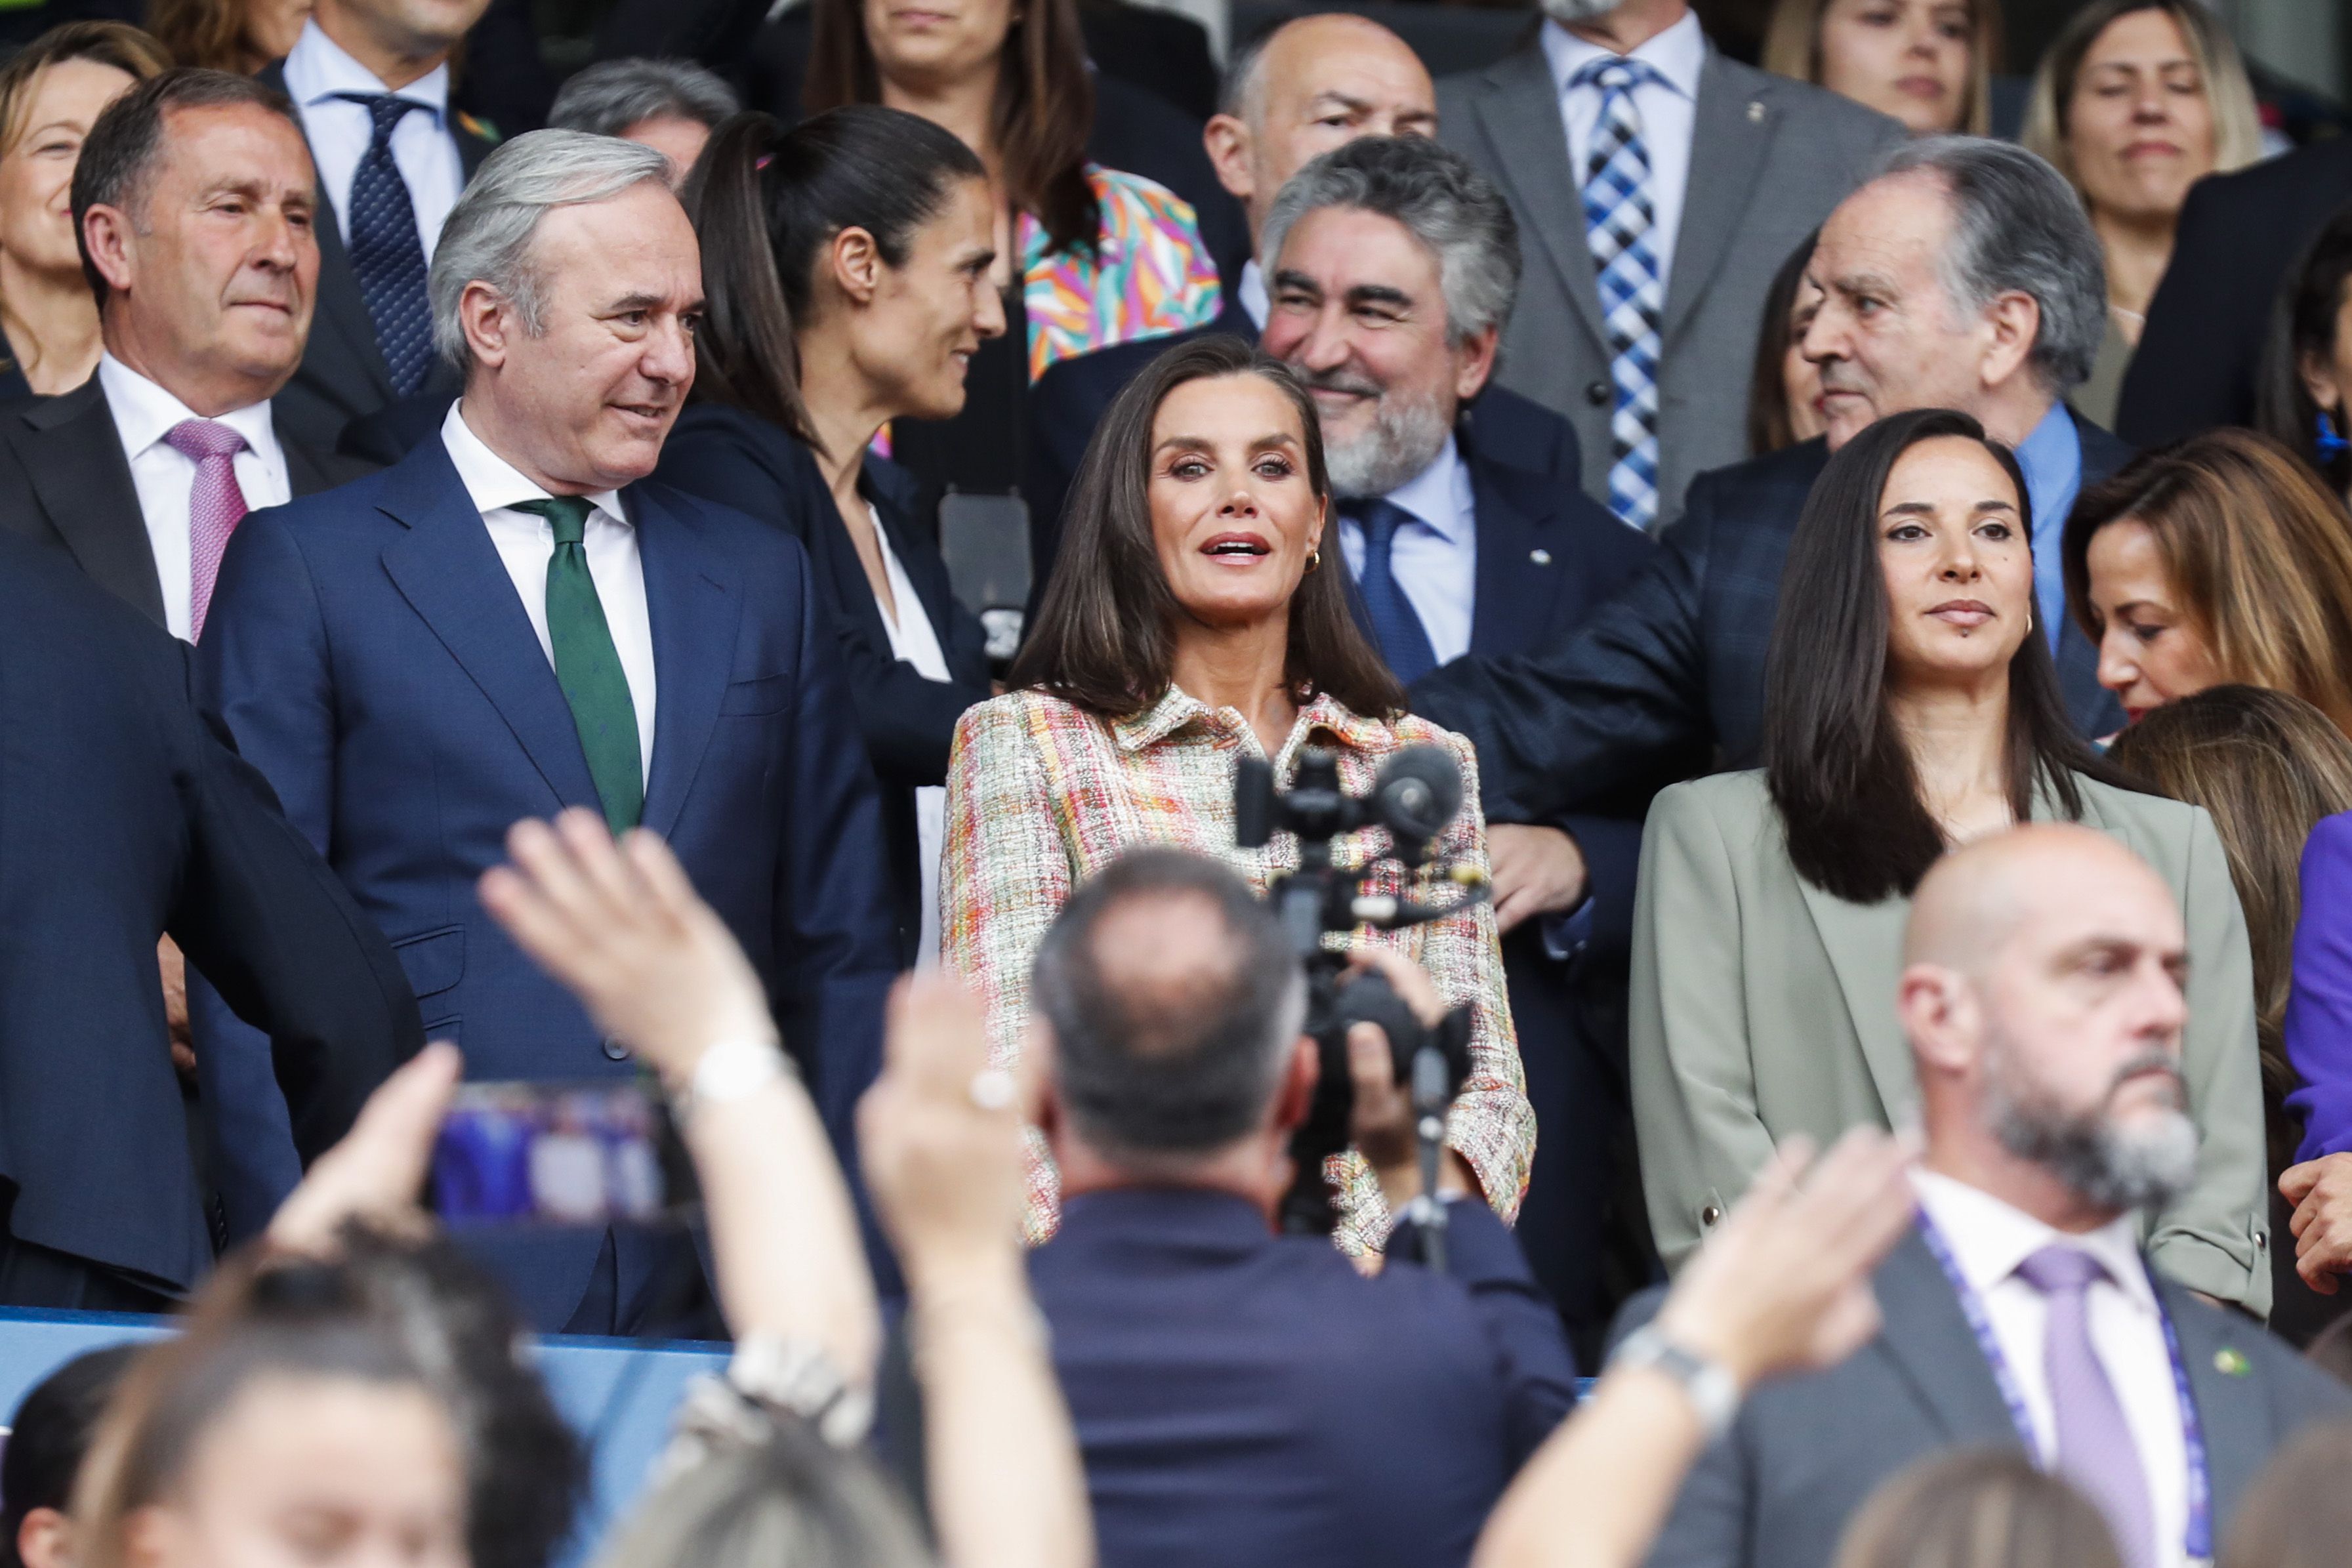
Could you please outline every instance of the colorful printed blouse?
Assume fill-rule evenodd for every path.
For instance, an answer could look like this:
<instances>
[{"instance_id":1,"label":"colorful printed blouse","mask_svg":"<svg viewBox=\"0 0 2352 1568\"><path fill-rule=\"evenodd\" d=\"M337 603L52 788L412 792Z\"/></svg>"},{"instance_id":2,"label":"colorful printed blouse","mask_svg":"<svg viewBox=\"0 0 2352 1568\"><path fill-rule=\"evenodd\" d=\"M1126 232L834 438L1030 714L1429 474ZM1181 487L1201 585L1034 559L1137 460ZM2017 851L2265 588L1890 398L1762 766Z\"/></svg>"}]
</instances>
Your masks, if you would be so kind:
<instances>
[{"instance_id":1,"label":"colorful printed blouse","mask_svg":"<svg viewBox=\"0 0 2352 1568\"><path fill-rule=\"evenodd\" d=\"M1219 279L1191 205L1151 180L1088 163L1086 171L1101 212L1098 249L1048 253L1049 237L1033 215L1018 216L1018 245L1023 268L1031 381L1057 361L1108 345L1190 330L1213 321L1220 308Z\"/></svg>"},{"instance_id":2,"label":"colorful printed blouse","mask_svg":"<svg viewBox=\"0 0 2352 1568\"><path fill-rule=\"evenodd\" d=\"M1255 731L1236 710L1213 710L1173 687L1153 709L1115 722L1039 691L1017 691L972 707L960 720L950 763L940 892L943 962L977 988L987 1012L992 1061L1011 1064L1029 1014L1028 973L1036 947L1075 885L1136 844L1167 844L1219 857L1262 891L1275 872L1297 868L1297 841L1286 834L1260 851L1234 847L1232 793L1237 756L1265 754ZM1361 932L1356 940L1392 948L1425 968L1446 1001L1473 1007L1473 1070L1451 1112L1447 1142L1465 1159L1500 1215L1515 1217L1528 1178L1537 1130L1524 1088L1492 909L1483 903L1464 915L1394 932ZM1488 865L1474 753L1466 740L1409 715L1392 725L1357 716L1326 695L1304 708L1275 761L1277 777L1288 778L1307 743L1336 749L1344 786L1361 793L1390 753L1412 744L1442 744L1461 764L1468 806L1440 842L1439 862ZM1370 1167L1351 1149L1327 1167L1339 1195L1339 1244L1352 1256L1383 1245L1391 1221ZM1033 1133L1027 1233L1035 1243L1058 1225L1058 1177ZM1334 864L1355 868L1387 841L1385 829L1365 829L1335 846ZM1367 880L1365 891L1444 898L1433 879L1405 889L1392 867Z\"/></svg>"}]
</instances>

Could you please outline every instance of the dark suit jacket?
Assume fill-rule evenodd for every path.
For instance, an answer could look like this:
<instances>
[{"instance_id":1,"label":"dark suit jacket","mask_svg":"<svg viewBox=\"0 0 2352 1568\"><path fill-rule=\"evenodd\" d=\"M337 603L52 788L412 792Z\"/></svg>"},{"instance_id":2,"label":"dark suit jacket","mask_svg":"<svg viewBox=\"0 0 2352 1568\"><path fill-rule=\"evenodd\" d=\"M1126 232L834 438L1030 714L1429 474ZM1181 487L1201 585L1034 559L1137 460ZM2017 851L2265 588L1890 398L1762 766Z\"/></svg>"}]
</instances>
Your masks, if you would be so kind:
<instances>
[{"instance_id":1,"label":"dark suit jacket","mask_svg":"<svg viewBox=\"0 0 2352 1568\"><path fill-rule=\"evenodd\" d=\"M1659 371L1660 526L1676 517L1692 477L1743 456L1748 394L1766 290L1783 260L1862 180L1875 159L1905 140L1902 125L1832 93L1731 60L1709 47L1699 78L1689 174L1662 316L1662 359ZM1582 172L1572 169L1560 116L1560 93L1537 37L1500 61L1437 84L1442 140L1494 177L1517 216L1526 262L1517 307L1506 329L1497 375L1506 386L1568 416L1580 435L1588 492L1605 501L1612 458L1611 353L1581 203Z\"/></svg>"},{"instance_id":2,"label":"dark suit jacket","mask_svg":"<svg viewBox=\"0 0 2352 1568\"><path fill-rule=\"evenodd\" d=\"M1642 801L1664 784L1712 769L1755 767L1760 752L1766 662L1789 545L1807 495L1828 461L1825 442L1817 439L1702 476L1693 484L1683 520L1667 531L1650 567L1576 635L1534 657L1456 661L1415 684L1414 710L1471 738L1478 750L1487 815L1500 821L1545 821L1597 801ZM2083 734L2099 737L2121 727L2122 710L2096 681L2096 651L2070 619L2061 637L2058 668L2068 707ZM2128 460L2131 448L2076 416L2084 487L2099 482Z\"/></svg>"},{"instance_id":3,"label":"dark suit jacket","mask_svg":"<svg viewBox=\"0 0 2352 1568\"><path fill-rule=\"evenodd\" d=\"M1885 1323L1876 1338L1836 1369L1766 1384L1749 1397L1729 1433L1707 1450L1685 1482L1649 1562L1657 1568L1828 1568L1848 1520L1881 1482L1937 1450L1958 1445L2017 1449L2021 1440L1958 1300L1927 1246L1914 1231L1881 1264L1873 1280ZM2305 1425L2352 1414L2352 1394L2249 1320L2214 1308L2152 1269L2149 1275L2176 1329L2209 1454L2216 1538L2225 1541L2242 1493L2270 1454ZM1655 1294L1628 1305L1628 1321L1646 1321L1658 1305ZM2216 1363L2230 1349L2242 1356L2242 1373L2224 1373Z\"/></svg>"},{"instance_id":4,"label":"dark suit jacket","mask_svg":"<svg viewBox=\"0 0 2352 1568\"><path fill-rule=\"evenodd\" d=\"M290 1110L292 1143L306 1161L345 1133L367 1095L422 1039L415 1001L383 939L279 810L263 779L204 723L191 700L188 650L95 586L54 552L0 536L0 1194L5 1232L175 1292L194 1287L213 1259L180 1089L170 1065L155 944L166 932L213 977L239 1014L272 1036L259 1068Z\"/></svg>"},{"instance_id":5,"label":"dark suit jacket","mask_svg":"<svg viewBox=\"0 0 2352 1568\"><path fill-rule=\"evenodd\" d=\"M903 965L913 965L920 930L920 864L913 793L918 786L943 784L955 724L965 710L991 695L984 631L976 616L953 597L939 548L918 524L918 486L902 468L867 455L863 488L940 640L951 679L929 681L896 657L870 584L812 453L785 432L741 410L715 404L695 404L683 412L664 450L656 479L792 532L810 553L818 591L835 625L857 722L882 788Z\"/></svg>"},{"instance_id":6,"label":"dark suit jacket","mask_svg":"<svg viewBox=\"0 0 2352 1568\"><path fill-rule=\"evenodd\" d=\"M341 234L340 216L321 186L316 231L320 255L318 297L310 338L298 373L272 403L279 431L323 451L336 450L345 424L394 401L395 392ZM453 106L448 126L468 180L496 143L470 129ZM456 370L436 361L425 386L452 400L462 388ZM281 61L263 68L257 79L281 91L286 89Z\"/></svg>"},{"instance_id":7,"label":"dark suit jacket","mask_svg":"<svg viewBox=\"0 0 2352 1568\"><path fill-rule=\"evenodd\" d=\"M1262 1214L1238 1195L1183 1189L1126 1189L1068 1197L1057 1236L1032 1256L1030 1273L1085 1464L1103 1563L1130 1568L1218 1563L1221 1568L1439 1568L1465 1562L1481 1524L1513 1472L1566 1412L1574 1399L1574 1365L1508 1232L1482 1205L1451 1205L1449 1279L1399 1261L1367 1280L1324 1238L1270 1235Z\"/></svg>"},{"instance_id":8,"label":"dark suit jacket","mask_svg":"<svg viewBox=\"0 0 2352 1568\"><path fill-rule=\"evenodd\" d=\"M434 1035L458 1039L475 1078L545 1079L625 1075L574 999L534 965L479 908L473 889L517 818L599 804L569 709L508 574L442 444L435 441L383 474L245 520L226 552L199 658L205 690L310 839L394 943ZM658 681L656 732L643 824L667 839L699 891L742 944L775 1003L785 1040L801 1055L829 1130L849 1154L852 1107L878 1068L880 1007L898 965L876 788L845 704L836 645L803 551L772 527L648 482L625 491L640 549ZM578 1299L593 1256L578 1260L579 1277L535 1281L534 1321L560 1322Z\"/></svg>"},{"instance_id":9,"label":"dark suit jacket","mask_svg":"<svg viewBox=\"0 0 2352 1568\"><path fill-rule=\"evenodd\" d=\"M2181 214L2172 257L2150 306L2146 328L2125 380L2117 416L2118 432L2136 447L2149 447L2221 425L2251 423L2276 298L2305 248L2334 213L2352 200L2352 137L2320 143L2230 174L2208 176L2192 186Z\"/></svg>"},{"instance_id":10,"label":"dark suit jacket","mask_svg":"<svg viewBox=\"0 0 2352 1568\"><path fill-rule=\"evenodd\" d=\"M79 388L53 398L35 399L0 413L0 526L68 552L89 577L163 626L166 622L160 582L131 473L99 378L94 375ZM301 498L368 473L371 465L306 446L279 432L293 495Z\"/></svg>"}]
</instances>

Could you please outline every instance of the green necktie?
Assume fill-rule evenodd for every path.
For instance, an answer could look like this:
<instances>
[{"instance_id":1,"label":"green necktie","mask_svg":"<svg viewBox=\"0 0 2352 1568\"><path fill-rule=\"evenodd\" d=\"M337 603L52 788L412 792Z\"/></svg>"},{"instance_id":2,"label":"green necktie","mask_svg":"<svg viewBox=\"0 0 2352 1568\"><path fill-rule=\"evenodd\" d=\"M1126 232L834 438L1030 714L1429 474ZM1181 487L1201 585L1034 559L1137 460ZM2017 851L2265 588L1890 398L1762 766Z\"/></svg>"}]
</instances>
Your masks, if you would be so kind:
<instances>
[{"instance_id":1,"label":"green necktie","mask_svg":"<svg viewBox=\"0 0 2352 1568\"><path fill-rule=\"evenodd\" d=\"M515 510L545 517L552 526L555 543L546 579L546 617L555 671L572 711L589 769L611 830L617 834L640 824L644 797L640 742L633 700L590 570L582 541L593 503L582 497L560 496L515 503Z\"/></svg>"}]
</instances>

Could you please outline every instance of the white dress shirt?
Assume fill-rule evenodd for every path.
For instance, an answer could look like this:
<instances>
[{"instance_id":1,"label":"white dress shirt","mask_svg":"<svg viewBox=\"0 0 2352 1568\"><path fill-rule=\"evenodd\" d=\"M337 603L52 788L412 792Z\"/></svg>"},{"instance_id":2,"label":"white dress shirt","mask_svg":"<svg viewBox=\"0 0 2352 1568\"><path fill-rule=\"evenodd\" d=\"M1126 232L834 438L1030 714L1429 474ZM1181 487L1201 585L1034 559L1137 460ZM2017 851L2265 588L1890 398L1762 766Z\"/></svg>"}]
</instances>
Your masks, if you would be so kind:
<instances>
[{"instance_id":1,"label":"white dress shirt","mask_svg":"<svg viewBox=\"0 0 2352 1568\"><path fill-rule=\"evenodd\" d=\"M1643 43L1626 57L1653 68L1667 85L1647 80L1632 89L1651 167L1650 192L1653 213L1652 246L1662 289L1669 280L1691 164L1698 83L1707 47L1696 14L1686 12L1680 21ZM1608 57L1613 52L1579 37L1555 21L1546 19L1538 35L1559 93L1571 165L1580 192L1588 172L1588 159L1602 99L1601 89L1590 84L1570 88L1574 74L1591 60Z\"/></svg>"},{"instance_id":2,"label":"white dress shirt","mask_svg":"<svg viewBox=\"0 0 2352 1568\"><path fill-rule=\"evenodd\" d=\"M1435 459L1418 475L1383 498L1411 514L1414 521L1400 526L1391 544L1391 574L1423 624L1437 662L1442 666L1469 650L1475 608L1476 558L1474 491L1467 468L1450 433ZM1366 549L1362 531L1352 519L1340 519L1340 542L1351 576L1361 580Z\"/></svg>"},{"instance_id":3,"label":"white dress shirt","mask_svg":"<svg viewBox=\"0 0 2352 1568\"><path fill-rule=\"evenodd\" d=\"M923 679L945 683L950 679L941 645L928 613L870 502L868 510L897 611L896 618L877 601L893 653L898 660L909 663ZM917 786L914 792L920 874L920 919L917 968L929 969L938 965L940 943L939 879L944 838L944 786Z\"/></svg>"},{"instance_id":4,"label":"white dress shirt","mask_svg":"<svg viewBox=\"0 0 2352 1568\"><path fill-rule=\"evenodd\" d=\"M1235 298L1240 306L1262 333L1270 313L1270 295L1264 273L1254 258L1245 262L1235 287Z\"/></svg>"},{"instance_id":5,"label":"white dress shirt","mask_svg":"<svg viewBox=\"0 0 2352 1568\"><path fill-rule=\"evenodd\" d=\"M308 21L283 66L287 89L301 117L322 191L333 207L343 240L350 242L351 195L355 174L373 139L373 121L368 108L336 96L347 92L380 95L393 90L331 39L314 19ZM457 142L447 127L449 73L446 63L398 90L398 95L426 106L405 115L391 134L392 156L408 190L425 259L431 261L442 226L464 185L464 174Z\"/></svg>"},{"instance_id":6,"label":"white dress shirt","mask_svg":"<svg viewBox=\"0 0 2352 1568\"><path fill-rule=\"evenodd\" d=\"M450 408L441 430L444 445L506 568L551 668L553 655L546 608L546 578L554 550L553 523L538 514L514 509L517 501L549 498L549 493L489 448L465 421L463 400ZM656 733L656 671L639 543L617 490L604 490L584 497L593 506L583 533L590 573L634 702L644 776L648 779Z\"/></svg>"},{"instance_id":7,"label":"white dress shirt","mask_svg":"<svg viewBox=\"0 0 2352 1568\"><path fill-rule=\"evenodd\" d=\"M1981 1191L1931 1171L1913 1172L1916 1194L1979 1301L2032 1423L2041 1466L2052 1468L2056 1461L2054 1416L2043 1361L2047 1305L2043 1294L2015 1273L2025 1258L2053 1242L2072 1245L2096 1257L2108 1275L2087 1289L2087 1317L2093 1345L2124 1410L2149 1486L2158 1564L2169 1568L2185 1563L2188 1510L2187 1455L2179 1402L2160 1308L2140 1255L2134 1219L2128 1214L2087 1235L2065 1235Z\"/></svg>"},{"instance_id":8,"label":"white dress shirt","mask_svg":"<svg viewBox=\"0 0 2352 1568\"><path fill-rule=\"evenodd\" d=\"M130 468L156 566L168 629L184 641L190 639L193 622L191 496L198 465L165 442L164 435L183 421L199 417L174 395L107 353L101 354L97 373ZM215 417L243 436L247 446L232 459L233 470L249 511L287 503L291 494L284 454L275 436L267 400Z\"/></svg>"}]
</instances>

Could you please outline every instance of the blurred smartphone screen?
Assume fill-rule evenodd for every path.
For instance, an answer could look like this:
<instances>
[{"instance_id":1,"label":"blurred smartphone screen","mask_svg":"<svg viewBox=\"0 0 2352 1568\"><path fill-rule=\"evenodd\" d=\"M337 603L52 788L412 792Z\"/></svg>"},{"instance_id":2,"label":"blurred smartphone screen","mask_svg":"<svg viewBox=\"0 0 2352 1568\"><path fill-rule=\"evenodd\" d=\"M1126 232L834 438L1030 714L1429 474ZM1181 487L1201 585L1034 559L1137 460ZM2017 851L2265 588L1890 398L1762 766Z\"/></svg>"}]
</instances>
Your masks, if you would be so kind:
<instances>
[{"instance_id":1,"label":"blurred smartphone screen","mask_svg":"<svg viewBox=\"0 0 2352 1568\"><path fill-rule=\"evenodd\" d=\"M452 1228L478 1226L603 1226L666 1224L684 1218L698 1202L690 1166L661 1096L641 1079L572 1082L468 1082L460 1087L436 1142L429 1177L433 1208Z\"/></svg>"}]
</instances>

